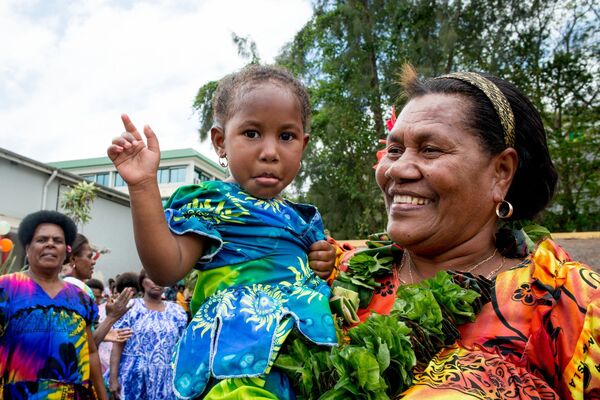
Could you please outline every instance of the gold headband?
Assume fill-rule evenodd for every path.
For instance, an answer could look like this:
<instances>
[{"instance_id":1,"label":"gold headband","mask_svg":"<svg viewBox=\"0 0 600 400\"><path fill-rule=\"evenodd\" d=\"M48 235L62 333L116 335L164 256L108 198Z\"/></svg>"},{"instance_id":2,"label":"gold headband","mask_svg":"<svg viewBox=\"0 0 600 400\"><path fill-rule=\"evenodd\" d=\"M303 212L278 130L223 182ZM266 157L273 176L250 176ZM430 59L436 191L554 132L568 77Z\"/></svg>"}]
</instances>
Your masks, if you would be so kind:
<instances>
[{"instance_id":1,"label":"gold headband","mask_svg":"<svg viewBox=\"0 0 600 400\"><path fill-rule=\"evenodd\" d=\"M476 87L483 92L492 104L499 118L503 128L505 145L508 147L514 147L515 143L514 122L514 116L509 103L505 96L495 84L488 79L474 72L458 72L440 76L434 79L445 79L443 78L457 79L468 83Z\"/></svg>"}]
</instances>

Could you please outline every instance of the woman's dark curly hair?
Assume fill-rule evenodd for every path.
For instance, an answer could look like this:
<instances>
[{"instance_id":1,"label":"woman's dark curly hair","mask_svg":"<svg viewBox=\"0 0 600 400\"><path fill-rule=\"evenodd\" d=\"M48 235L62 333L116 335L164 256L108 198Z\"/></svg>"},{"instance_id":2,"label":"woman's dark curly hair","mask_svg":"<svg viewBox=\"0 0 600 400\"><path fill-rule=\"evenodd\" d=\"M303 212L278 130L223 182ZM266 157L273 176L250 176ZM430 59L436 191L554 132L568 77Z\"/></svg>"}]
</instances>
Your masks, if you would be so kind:
<instances>
[{"instance_id":1,"label":"woman's dark curly hair","mask_svg":"<svg viewBox=\"0 0 600 400\"><path fill-rule=\"evenodd\" d=\"M530 100L511 83L490 74L479 74L495 84L508 100L514 116L515 126L515 148L519 160L517 170L505 199L514 205L512 220L532 219L545 208L553 196L558 176L550 156L546 138L546 133L539 113ZM453 78L440 78L420 80L411 65L405 65L403 72L401 82L408 100L430 94L440 94L458 96L466 100L467 109L464 111L465 123L479 139L483 149L493 155L498 154L505 149L503 129L499 118L491 102L481 90L470 84Z\"/></svg>"},{"instance_id":2,"label":"woman's dark curly hair","mask_svg":"<svg viewBox=\"0 0 600 400\"><path fill-rule=\"evenodd\" d=\"M133 288L140 292L140 288L138 282L138 274L131 272L126 272L121 274L116 278L116 282L115 284L117 293L121 293L125 288L129 287Z\"/></svg>"},{"instance_id":3,"label":"woman's dark curly hair","mask_svg":"<svg viewBox=\"0 0 600 400\"><path fill-rule=\"evenodd\" d=\"M66 245L71 246L76 238L77 232L77 227L73 220L64 214L56 211L42 210L27 215L21 222L18 229L18 239L23 247L28 246L31 242L38 226L45 223L57 225L62 228L64 235Z\"/></svg>"}]
</instances>

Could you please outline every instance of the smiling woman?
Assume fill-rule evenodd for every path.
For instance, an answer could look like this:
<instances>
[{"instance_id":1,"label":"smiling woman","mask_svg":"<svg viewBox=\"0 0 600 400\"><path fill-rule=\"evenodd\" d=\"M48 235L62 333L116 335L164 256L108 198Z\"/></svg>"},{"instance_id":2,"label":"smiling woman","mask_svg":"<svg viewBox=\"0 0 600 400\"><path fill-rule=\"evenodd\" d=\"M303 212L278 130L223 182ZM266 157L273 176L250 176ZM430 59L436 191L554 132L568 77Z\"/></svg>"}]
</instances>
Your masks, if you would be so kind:
<instances>
[{"instance_id":1,"label":"smiling woman","mask_svg":"<svg viewBox=\"0 0 600 400\"><path fill-rule=\"evenodd\" d=\"M53 211L39 211L25 217L19 227L18 237L27 252L28 270L0 277L0 375L4 377L2 384L2 398L19 399L45 399L52 398L75 399L106 398L96 347L91 337L91 325L97 314L97 308L92 299L79 288L60 279L59 274L76 235L76 225L66 215Z\"/></svg>"}]
</instances>

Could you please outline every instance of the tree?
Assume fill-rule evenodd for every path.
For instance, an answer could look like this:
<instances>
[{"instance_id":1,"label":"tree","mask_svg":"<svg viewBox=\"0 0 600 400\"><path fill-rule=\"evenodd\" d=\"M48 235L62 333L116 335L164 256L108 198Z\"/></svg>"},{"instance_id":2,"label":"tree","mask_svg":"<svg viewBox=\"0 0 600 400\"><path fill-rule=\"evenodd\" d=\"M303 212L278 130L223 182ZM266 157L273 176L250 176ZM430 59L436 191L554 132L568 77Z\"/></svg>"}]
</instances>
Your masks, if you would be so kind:
<instances>
[{"instance_id":1,"label":"tree","mask_svg":"<svg viewBox=\"0 0 600 400\"><path fill-rule=\"evenodd\" d=\"M423 76L433 76L454 70L483 70L511 80L533 99L543 113L554 158L562 176L554 207L544 215L552 229L589 229L598 226L598 217L592 218L588 213L598 208L598 122L597 90L598 86L598 11L591 2L484 0L463 1L373 0L321 1L314 2L314 15L281 54L277 61L303 78L310 88L313 107L312 142L298 184L307 189L303 199L317 205L323 214L326 225L337 238L364 237L366 233L383 229L381 196L375 185L372 168L378 139L384 137L384 104L401 103L394 80L401 65L409 60ZM569 137L577 136L577 146Z\"/></svg>"},{"instance_id":2,"label":"tree","mask_svg":"<svg viewBox=\"0 0 600 400\"><path fill-rule=\"evenodd\" d=\"M200 88L196 96L192 107L198 113L200 123L199 134L201 142L209 137L209 133L213 123L213 115L212 98L217 88L219 81L209 81ZM238 55L244 59L249 60L249 64L256 64L260 63L260 59L256 44L250 36L244 37L239 37L236 33L232 33L232 41L236 46L238 51Z\"/></svg>"},{"instance_id":3,"label":"tree","mask_svg":"<svg viewBox=\"0 0 600 400\"><path fill-rule=\"evenodd\" d=\"M75 223L78 224L84 225L90 221L91 206L97 195L97 190L93 182L82 181L75 185L62 196L60 206L65 210L65 214L72 218Z\"/></svg>"}]
</instances>

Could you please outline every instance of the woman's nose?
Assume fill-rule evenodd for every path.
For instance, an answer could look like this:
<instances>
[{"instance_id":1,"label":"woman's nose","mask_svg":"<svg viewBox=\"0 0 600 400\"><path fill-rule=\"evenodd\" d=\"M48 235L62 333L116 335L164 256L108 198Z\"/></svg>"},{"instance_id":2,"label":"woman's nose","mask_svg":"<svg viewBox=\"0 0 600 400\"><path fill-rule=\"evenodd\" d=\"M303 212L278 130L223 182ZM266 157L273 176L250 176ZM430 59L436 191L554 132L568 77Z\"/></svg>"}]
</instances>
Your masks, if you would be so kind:
<instances>
[{"instance_id":1,"label":"woman's nose","mask_svg":"<svg viewBox=\"0 0 600 400\"><path fill-rule=\"evenodd\" d=\"M385 173L385 176L390 179L397 180L414 180L418 179L422 177L415 155L410 151L406 150L400 157L393 161Z\"/></svg>"}]
</instances>

